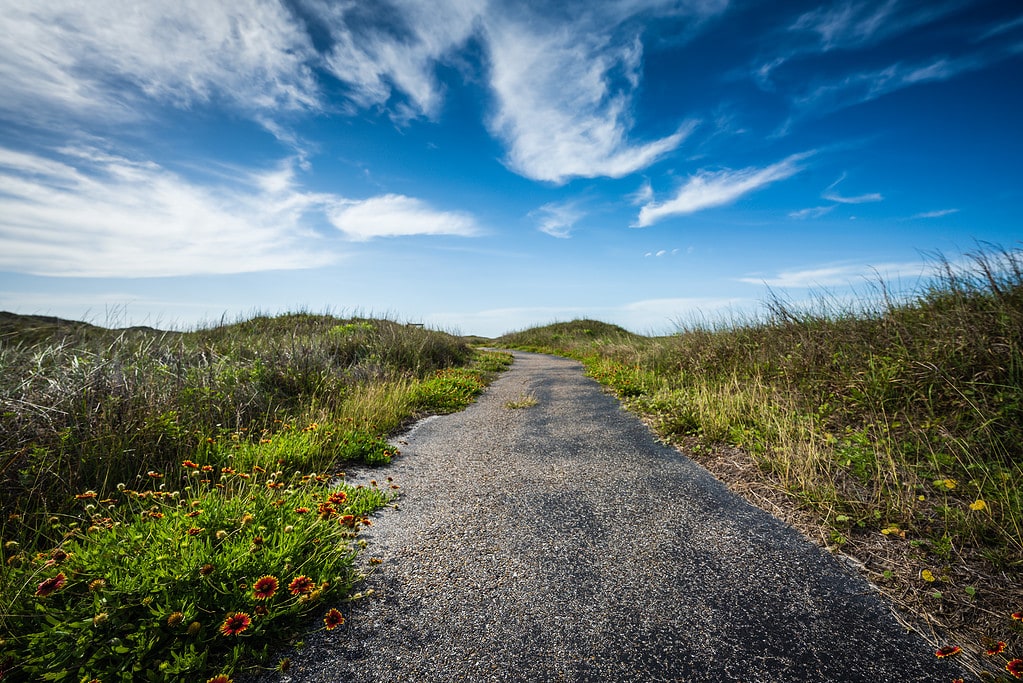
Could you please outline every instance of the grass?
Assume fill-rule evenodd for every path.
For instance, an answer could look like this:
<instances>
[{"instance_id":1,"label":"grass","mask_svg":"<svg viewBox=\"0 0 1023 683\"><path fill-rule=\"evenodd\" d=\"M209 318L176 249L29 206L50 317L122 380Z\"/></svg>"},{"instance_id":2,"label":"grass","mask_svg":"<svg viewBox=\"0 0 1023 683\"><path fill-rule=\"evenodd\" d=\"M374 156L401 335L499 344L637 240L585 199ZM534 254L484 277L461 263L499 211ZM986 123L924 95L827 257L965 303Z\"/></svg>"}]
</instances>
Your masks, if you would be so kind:
<instances>
[{"instance_id":1,"label":"grass","mask_svg":"<svg viewBox=\"0 0 1023 683\"><path fill-rule=\"evenodd\" d=\"M991 642L1007 641L1007 653L1023 657L1023 629L1010 615L1023 609L1023 487L1023 251L988 250L973 254L964 269L939 260L940 273L907 299L892 296L883 282L857 305L842 306L823 296L807 309L773 299L762 317L713 326L689 326L668 337L643 337L594 320L560 323L510 334L497 340L498 345L563 354L583 360L588 372L645 417L663 439L680 445L739 489L758 491L759 503L796 521L830 548L858 558L867 574L932 640L958 640L976 671L996 676L1003 653L991 658L984 653Z\"/></svg>"},{"instance_id":2,"label":"grass","mask_svg":"<svg viewBox=\"0 0 1023 683\"><path fill-rule=\"evenodd\" d=\"M376 509L392 500L395 484L348 485L338 467L347 462L383 465L400 454L385 438L423 414L461 410L511 358L507 354L479 352L451 335L387 321L304 314L264 317L182 333L140 328L113 331L58 319L1 314L0 319L0 625L0 676L7 680L120 681L224 680L247 667L271 667L271 658L289 638L299 637L317 610L326 630L343 621L342 603L356 599L358 535Z\"/></svg>"}]
</instances>

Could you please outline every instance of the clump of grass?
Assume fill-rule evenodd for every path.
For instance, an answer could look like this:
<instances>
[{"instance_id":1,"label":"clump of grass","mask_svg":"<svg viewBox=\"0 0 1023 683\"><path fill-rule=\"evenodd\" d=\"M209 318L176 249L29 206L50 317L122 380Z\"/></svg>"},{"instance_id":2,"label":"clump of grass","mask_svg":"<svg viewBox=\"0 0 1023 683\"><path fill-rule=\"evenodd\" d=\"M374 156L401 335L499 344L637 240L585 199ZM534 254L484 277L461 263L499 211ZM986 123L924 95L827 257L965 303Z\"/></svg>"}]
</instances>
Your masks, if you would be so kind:
<instances>
[{"instance_id":1,"label":"clump of grass","mask_svg":"<svg viewBox=\"0 0 1023 683\"><path fill-rule=\"evenodd\" d=\"M388 501L392 490L347 486L329 471L346 461L385 465L399 453L385 438L422 414L456 411L468 404L511 359L508 354L479 352L451 335L385 321L296 314L175 334L144 328L110 331L87 324L5 315L0 318L0 536L0 673L15 680L197 680L262 662L316 610L345 597L358 577L353 567L359 528L370 523L368 514ZM307 576L306 591L288 592L288 583ZM331 609L325 627L334 628L342 614Z\"/></svg>"},{"instance_id":2,"label":"clump of grass","mask_svg":"<svg viewBox=\"0 0 1023 683\"><path fill-rule=\"evenodd\" d=\"M879 558L871 576L897 596L912 596L908 605L931 624L956 630L997 629L991 614L1007 616L1023 597L1017 580L1006 583L1001 576L1017 576L1023 558L1023 386L1023 251L988 250L970 255L966 268L938 259L938 273L910 297L894 297L883 282L857 305L844 307L822 296L813 307L798 308L777 298L769 302L765 317L714 326L690 326L669 337L645 338L607 327L600 335L582 332L595 327L589 320L524 331L497 340L499 344L558 352L583 360L591 374L649 418L663 438L693 444L740 446L759 470L804 509L813 513L833 546L845 546ZM924 568L935 581L920 580Z\"/></svg>"},{"instance_id":3,"label":"clump of grass","mask_svg":"<svg viewBox=\"0 0 1023 683\"><path fill-rule=\"evenodd\" d=\"M532 407L538 404L538 398L531 392L524 392L516 399L508 401L504 404L504 407L511 410L523 409Z\"/></svg>"}]
</instances>

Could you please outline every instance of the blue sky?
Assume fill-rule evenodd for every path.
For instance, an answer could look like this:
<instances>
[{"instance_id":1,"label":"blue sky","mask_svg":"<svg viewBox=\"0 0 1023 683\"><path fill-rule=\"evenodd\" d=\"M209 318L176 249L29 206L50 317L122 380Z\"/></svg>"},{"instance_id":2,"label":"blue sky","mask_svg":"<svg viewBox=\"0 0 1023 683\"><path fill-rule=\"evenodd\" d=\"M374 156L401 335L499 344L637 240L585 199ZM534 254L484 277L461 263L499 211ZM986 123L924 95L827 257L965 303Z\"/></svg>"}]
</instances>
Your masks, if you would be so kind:
<instances>
[{"instance_id":1,"label":"blue sky","mask_svg":"<svg viewBox=\"0 0 1023 683\"><path fill-rule=\"evenodd\" d=\"M1023 235L1023 6L1016 2L874 0L823 3L710 0L529 2L447 0L154 2L0 2L0 309L116 325L147 324L169 329L296 310L384 316L460 333L492 336L536 324L591 316L646 333L667 333L678 319L715 319L757 310L772 291L796 303L823 289L840 298L881 274L895 283L914 283L936 251L955 261L984 242L1017 248Z\"/></svg>"}]
</instances>

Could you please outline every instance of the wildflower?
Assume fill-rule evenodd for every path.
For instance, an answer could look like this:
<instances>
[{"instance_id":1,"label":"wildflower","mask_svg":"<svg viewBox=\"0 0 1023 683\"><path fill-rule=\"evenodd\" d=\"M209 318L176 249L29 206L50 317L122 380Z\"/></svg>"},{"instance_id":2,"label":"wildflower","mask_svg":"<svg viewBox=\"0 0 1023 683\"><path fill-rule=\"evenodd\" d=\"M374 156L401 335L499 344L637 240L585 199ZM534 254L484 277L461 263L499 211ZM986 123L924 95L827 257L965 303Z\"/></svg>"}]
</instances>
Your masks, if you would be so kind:
<instances>
[{"instance_id":1,"label":"wildflower","mask_svg":"<svg viewBox=\"0 0 1023 683\"><path fill-rule=\"evenodd\" d=\"M999 654L1005 651L1007 644L1003 641L996 641L986 647L986 654L992 656Z\"/></svg>"},{"instance_id":2,"label":"wildflower","mask_svg":"<svg viewBox=\"0 0 1023 683\"><path fill-rule=\"evenodd\" d=\"M197 510L194 510L184 515L187 518L193 518L199 516L204 511L200 509Z\"/></svg>"},{"instance_id":3,"label":"wildflower","mask_svg":"<svg viewBox=\"0 0 1023 683\"><path fill-rule=\"evenodd\" d=\"M372 565L378 565L382 563L383 561L382 559L374 557L373 557L369 559L369 563Z\"/></svg>"},{"instance_id":4,"label":"wildflower","mask_svg":"<svg viewBox=\"0 0 1023 683\"><path fill-rule=\"evenodd\" d=\"M66 584L66 577L64 573L60 572L54 577L45 580L38 584L35 596L40 597L46 597L59 590Z\"/></svg>"},{"instance_id":5,"label":"wildflower","mask_svg":"<svg viewBox=\"0 0 1023 683\"><path fill-rule=\"evenodd\" d=\"M179 626L183 620L183 613L179 611L175 611L167 617L167 625L172 628Z\"/></svg>"},{"instance_id":6,"label":"wildflower","mask_svg":"<svg viewBox=\"0 0 1023 683\"><path fill-rule=\"evenodd\" d=\"M148 513L148 517L155 519L160 519L164 518L165 514L161 512L157 512L153 511Z\"/></svg>"},{"instance_id":7,"label":"wildflower","mask_svg":"<svg viewBox=\"0 0 1023 683\"><path fill-rule=\"evenodd\" d=\"M77 494L74 498L78 500L92 499L97 497L97 492L90 490L83 493Z\"/></svg>"},{"instance_id":8,"label":"wildflower","mask_svg":"<svg viewBox=\"0 0 1023 683\"><path fill-rule=\"evenodd\" d=\"M214 467L210 465L205 465L200 468L202 472L212 472L214 469Z\"/></svg>"},{"instance_id":9,"label":"wildflower","mask_svg":"<svg viewBox=\"0 0 1023 683\"><path fill-rule=\"evenodd\" d=\"M296 507L294 510L295 513L300 514L304 514L309 513L310 509L306 507Z\"/></svg>"},{"instance_id":10,"label":"wildflower","mask_svg":"<svg viewBox=\"0 0 1023 683\"><path fill-rule=\"evenodd\" d=\"M1023 621L1023 611L1018 611L1020 612L1015 612L1010 615L1013 620L1019 621Z\"/></svg>"},{"instance_id":11,"label":"wildflower","mask_svg":"<svg viewBox=\"0 0 1023 683\"><path fill-rule=\"evenodd\" d=\"M199 572L200 576L207 576L211 574L215 569L215 565L207 563L200 567Z\"/></svg>"},{"instance_id":12,"label":"wildflower","mask_svg":"<svg viewBox=\"0 0 1023 683\"><path fill-rule=\"evenodd\" d=\"M241 518L239 522L242 527L252 522L255 518L249 513L244 513Z\"/></svg>"},{"instance_id":13,"label":"wildflower","mask_svg":"<svg viewBox=\"0 0 1023 683\"><path fill-rule=\"evenodd\" d=\"M187 459L182 462L182 466L188 469L199 469L199 464Z\"/></svg>"},{"instance_id":14,"label":"wildflower","mask_svg":"<svg viewBox=\"0 0 1023 683\"><path fill-rule=\"evenodd\" d=\"M190 536L195 536L203 532L205 529L196 527L191 527L185 532Z\"/></svg>"},{"instance_id":15,"label":"wildflower","mask_svg":"<svg viewBox=\"0 0 1023 683\"><path fill-rule=\"evenodd\" d=\"M321 518L327 519L337 513L334 506L328 503L320 503L318 507L318 513Z\"/></svg>"},{"instance_id":16,"label":"wildflower","mask_svg":"<svg viewBox=\"0 0 1023 683\"><path fill-rule=\"evenodd\" d=\"M62 563L72 556L61 548L57 548L52 551L51 556L52 561L56 564Z\"/></svg>"},{"instance_id":17,"label":"wildflower","mask_svg":"<svg viewBox=\"0 0 1023 683\"><path fill-rule=\"evenodd\" d=\"M92 580L88 585L88 590L92 592L97 592L103 589L106 585L105 579L99 578Z\"/></svg>"},{"instance_id":18,"label":"wildflower","mask_svg":"<svg viewBox=\"0 0 1023 683\"><path fill-rule=\"evenodd\" d=\"M187 635L193 637L198 634L201 629L201 623L197 621L191 622L186 630Z\"/></svg>"},{"instance_id":19,"label":"wildflower","mask_svg":"<svg viewBox=\"0 0 1023 683\"><path fill-rule=\"evenodd\" d=\"M1017 659L1019 658L1008 661L1005 668L1011 675L1018 679L1023 679L1023 659Z\"/></svg>"},{"instance_id":20,"label":"wildflower","mask_svg":"<svg viewBox=\"0 0 1023 683\"><path fill-rule=\"evenodd\" d=\"M933 574L929 569L924 569L921 573L921 578L927 582L932 582L937 581Z\"/></svg>"},{"instance_id":21,"label":"wildflower","mask_svg":"<svg viewBox=\"0 0 1023 683\"><path fill-rule=\"evenodd\" d=\"M332 504L337 505L347 502L348 498L346 491L337 491L329 495L328 502Z\"/></svg>"},{"instance_id":22,"label":"wildflower","mask_svg":"<svg viewBox=\"0 0 1023 683\"><path fill-rule=\"evenodd\" d=\"M266 484L267 488L272 489L278 489L283 488L284 485L283 482L268 481Z\"/></svg>"},{"instance_id":23,"label":"wildflower","mask_svg":"<svg viewBox=\"0 0 1023 683\"><path fill-rule=\"evenodd\" d=\"M236 476L243 479L248 479L252 476L250 474L246 473L238 472L240 473L236 473Z\"/></svg>"},{"instance_id":24,"label":"wildflower","mask_svg":"<svg viewBox=\"0 0 1023 683\"><path fill-rule=\"evenodd\" d=\"M227 534L226 530L218 530L215 535L217 540L222 540L226 538L228 534Z\"/></svg>"},{"instance_id":25,"label":"wildflower","mask_svg":"<svg viewBox=\"0 0 1023 683\"><path fill-rule=\"evenodd\" d=\"M256 473L265 473L266 471L263 467L256 465L253 468L253 472Z\"/></svg>"},{"instance_id":26,"label":"wildflower","mask_svg":"<svg viewBox=\"0 0 1023 683\"><path fill-rule=\"evenodd\" d=\"M956 655L961 652L961 648L958 646L944 646L935 651L935 656L939 658L944 658Z\"/></svg>"},{"instance_id":27,"label":"wildflower","mask_svg":"<svg viewBox=\"0 0 1023 683\"><path fill-rule=\"evenodd\" d=\"M229 678L228 674L219 674L219 675L209 678L206 683L233 683L233 679Z\"/></svg>"},{"instance_id":28,"label":"wildflower","mask_svg":"<svg viewBox=\"0 0 1023 683\"><path fill-rule=\"evenodd\" d=\"M346 526L351 528L355 526L356 520L354 515L348 514L340 517L339 522L342 526Z\"/></svg>"},{"instance_id":29,"label":"wildflower","mask_svg":"<svg viewBox=\"0 0 1023 683\"><path fill-rule=\"evenodd\" d=\"M254 611L255 615L261 617L268 615L269 611L264 604L259 604L255 606Z\"/></svg>"},{"instance_id":30,"label":"wildflower","mask_svg":"<svg viewBox=\"0 0 1023 683\"><path fill-rule=\"evenodd\" d=\"M164 477L164 475L160 473L158 473L154 471L147 471L147 476L153 479L160 479Z\"/></svg>"},{"instance_id":31,"label":"wildflower","mask_svg":"<svg viewBox=\"0 0 1023 683\"><path fill-rule=\"evenodd\" d=\"M291 581L288 587L290 592L294 595L304 594L312 591L315 585L313 581L308 576L300 575Z\"/></svg>"},{"instance_id":32,"label":"wildflower","mask_svg":"<svg viewBox=\"0 0 1023 683\"><path fill-rule=\"evenodd\" d=\"M102 624L108 620L109 616L107 612L101 612L93 616L92 622L94 626L98 626Z\"/></svg>"},{"instance_id":33,"label":"wildflower","mask_svg":"<svg viewBox=\"0 0 1023 683\"><path fill-rule=\"evenodd\" d=\"M981 511L987 508L986 502L982 499L979 499L969 505L970 509L974 511Z\"/></svg>"},{"instance_id":34,"label":"wildflower","mask_svg":"<svg viewBox=\"0 0 1023 683\"><path fill-rule=\"evenodd\" d=\"M342 625L345 621L343 616L340 611L335 608L331 608L326 614L324 618L324 622L327 630L332 630L338 626Z\"/></svg>"},{"instance_id":35,"label":"wildflower","mask_svg":"<svg viewBox=\"0 0 1023 683\"><path fill-rule=\"evenodd\" d=\"M253 597L258 600L265 600L271 598L277 591L279 584L278 580L275 576L267 575L256 580L253 586Z\"/></svg>"},{"instance_id":36,"label":"wildflower","mask_svg":"<svg viewBox=\"0 0 1023 683\"><path fill-rule=\"evenodd\" d=\"M277 670L282 673L286 673L289 669L290 671L291 663L290 658L284 658L280 660L278 665Z\"/></svg>"},{"instance_id":37,"label":"wildflower","mask_svg":"<svg viewBox=\"0 0 1023 683\"><path fill-rule=\"evenodd\" d=\"M251 616L244 612L237 612L228 615L220 628L222 635L227 636L237 635L245 631L251 624Z\"/></svg>"}]
</instances>

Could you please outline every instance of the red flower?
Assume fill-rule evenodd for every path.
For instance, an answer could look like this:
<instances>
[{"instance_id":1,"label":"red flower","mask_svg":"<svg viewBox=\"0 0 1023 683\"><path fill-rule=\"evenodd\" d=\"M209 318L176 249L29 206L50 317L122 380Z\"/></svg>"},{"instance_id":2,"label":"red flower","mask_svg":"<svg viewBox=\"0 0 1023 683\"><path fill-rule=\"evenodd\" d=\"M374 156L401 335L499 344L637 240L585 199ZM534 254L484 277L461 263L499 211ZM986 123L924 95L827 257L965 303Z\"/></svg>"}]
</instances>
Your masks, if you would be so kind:
<instances>
[{"instance_id":1,"label":"red flower","mask_svg":"<svg viewBox=\"0 0 1023 683\"><path fill-rule=\"evenodd\" d=\"M998 641L993 643L986 648L986 654L993 656L1001 653L1005 651L1007 644L1003 641Z\"/></svg>"},{"instance_id":2,"label":"red flower","mask_svg":"<svg viewBox=\"0 0 1023 683\"><path fill-rule=\"evenodd\" d=\"M1005 667L1006 670L1017 679L1023 679L1023 659L1017 659L1009 660Z\"/></svg>"},{"instance_id":3,"label":"red flower","mask_svg":"<svg viewBox=\"0 0 1023 683\"><path fill-rule=\"evenodd\" d=\"M187 535L191 536L195 536L203 532L204 528L192 527L186 531Z\"/></svg>"},{"instance_id":4,"label":"red flower","mask_svg":"<svg viewBox=\"0 0 1023 683\"><path fill-rule=\"evenodd\" d=\"M278 579L274 576L269 575L259 578L253 585L253 597L258 600L265 600L271 598L277 591L279 584Z\"/></svg>"},{"instance_id":5,"label":"red flower","mask_svg":"<svg viewBox=\"0 0 1023 683\"><path fill-rule=\"evenodd\" d=\"M247 629L251 623L251 618L246 612L237 612L227 616L220 628L221 633L225 636L238 635Z\"/></svg>"},{"instance_id":6,"label":"red flower","mask_svg":"<svg viewBox=\"0 0 1023 683\"><path fill-rule=\"evenodd\" d=\"M348 499L346 491L337 491L328 496L328 501L333 504L338 505L347 502Z\"/></svg>"},{"instance_id":7,"label":"red flower","mask_svg":"<svg viewBox=\"0 0 1023 683\"><path fill-rule=\"evenodd\" d=\"M309 512L309 508L305 507L296 507L294 510L295 513L300 514L305 514Z\"/></svg>"},{"instance_id":8,"label":"red flower","mask_svg":"<svg viewBox=\"0 0 1023 683\"><path fill-rule=\"evenodd\" d=\"M943 646L935 652L936 657L940 658L944 658L948 657L953 656L960 653L962 649L958 646Z\"/></svg>"},{"instance_id":9,"label":"red flower","mask_svg":"<svg viewBox=\"0 0 1023 683\"><path fill-rule=\"evenodd\" d=\"M324 619L324 622L327 630L332 630L338 626L342 625L345 621L343 616L339 610L333 608L328 611Z\"/></svg>"},{"instance_id":10,"label":"red flower","mask_svg":"<svg viewBox=\"0 0 1023 683\"><path fill-rule=\"evenodd\" d=\"M340 516L339 521L340 525L347 526L352 528L356 525L356 520L354 516L350 514Z\"/></svg>"},{"instance_id":11,"label":"red flower","mask_svg":"<svg viewBox=\"0 0 1023 683\"><path fill-rule=\"evenodd\" d=\"M1015 612L1011 614L1011 619L1019 621L1023 621L1023 611L1018 611L1020 612Z\"/></svg>"},{"instance_id":12,"label":"red flower","mask_svg":"<svg viewBox=\"0 0 1023 683\"><path fill-rule=\"evenodd\" d=\"M209 678L206 683L233 683L231 678L229 678L227 674L219 674L219 675Z\"/></svg>"},{"instance_id":13,"label":"red flower","mask_svg":"<svg viewBox=\"0 0 1023 683\"><path fill-rule=\"evenodd\" d=\"M189 469L198 469L200 465L190 460L186 460L182 462L182 466Z\"/></svg>"},{"instance_id":14,"label":"red flower","mask_svg":"<svg viewBox=\"0 0 1023 683\"><path fill-rule=\"evenodd\" d=\"M289 591L294 595L309 593L315 588L315 584L308 576L300 575L292 580L289 585Z\"/></svg>"},{"instance_id":15,"label":"red flower","mask_svg":"<svg viewBox=\"0 0 1023 683\"><path fill-rule=\"evenodd\" d=\"M160 473L158 473L154 471L148 471L147 474L150 478L156 479L160 479L164 477L164 475Z\"/></svg>"},{"instance_id":16,"label":"red flower","mask_svg":"<svg viewBox=\"0 0 1023 683\"><path fill-rule=\"evenodd\" d=\"M60 572L54 577L45 580L38 584L37 590L35 592L35 596L40 597L46 597L50 595L63 587L66 582L66 577L64 573Z\"/></svg>"}]
</instances>

